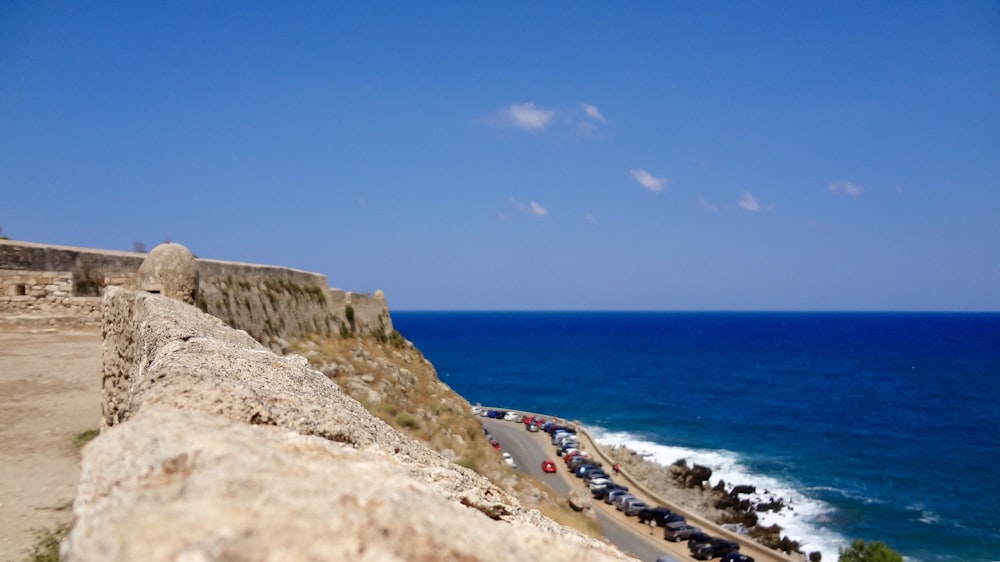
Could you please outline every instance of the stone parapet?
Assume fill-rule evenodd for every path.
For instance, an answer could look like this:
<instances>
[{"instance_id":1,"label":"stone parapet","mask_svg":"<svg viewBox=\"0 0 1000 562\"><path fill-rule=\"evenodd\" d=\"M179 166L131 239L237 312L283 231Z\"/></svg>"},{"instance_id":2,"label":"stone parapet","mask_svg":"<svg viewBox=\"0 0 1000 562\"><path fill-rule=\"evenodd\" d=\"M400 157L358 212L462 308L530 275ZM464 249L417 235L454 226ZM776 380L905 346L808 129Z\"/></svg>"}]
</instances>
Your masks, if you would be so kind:
<instances>
[{"instance_id":1,"label":"stone parapet","mask_svg":"<svg viewBox=\"0 0 1000 562\"><path fill-rule=\"evenodd\" d=\"M523 506L514 498L478 474L456 465L376 418L300 357L278 357L247 335L192 307L165 297L108 287L103 302L103 424L100 436L83 449L81 482L73 506L75 525L61 547L62 561L286 560L415 561L631 560L612 546L562 526Z\"/></svg>"}]
</instances>

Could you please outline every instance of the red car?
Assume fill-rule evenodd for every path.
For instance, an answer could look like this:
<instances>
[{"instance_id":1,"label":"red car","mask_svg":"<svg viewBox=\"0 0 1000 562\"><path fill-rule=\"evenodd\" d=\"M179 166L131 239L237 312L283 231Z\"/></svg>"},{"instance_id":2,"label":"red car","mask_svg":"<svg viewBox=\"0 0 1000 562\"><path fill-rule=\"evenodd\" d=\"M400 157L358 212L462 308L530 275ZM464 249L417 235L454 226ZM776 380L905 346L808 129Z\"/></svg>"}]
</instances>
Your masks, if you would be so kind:
<instances>
[{"instance_id":1,"label":"red car","mask_svg":"<svg viewBox=\"0 0 1000 562\"><path fill-rule=\"evenodd\" d=\"M556 473L556 466L553 460L546 460L542 462L542 470L546 473Z\"/></svg>"},{"instance_id":2,"label":"red car","mask_svg":"<svg viewBox=\"0 0 1000 562\"><path fill-rule=\"evenodd\" d=\"M501 446L499 442L494 439L490 439L490 443L493 448L497 450L501 450Z\"/></svg>"}]
</instances>

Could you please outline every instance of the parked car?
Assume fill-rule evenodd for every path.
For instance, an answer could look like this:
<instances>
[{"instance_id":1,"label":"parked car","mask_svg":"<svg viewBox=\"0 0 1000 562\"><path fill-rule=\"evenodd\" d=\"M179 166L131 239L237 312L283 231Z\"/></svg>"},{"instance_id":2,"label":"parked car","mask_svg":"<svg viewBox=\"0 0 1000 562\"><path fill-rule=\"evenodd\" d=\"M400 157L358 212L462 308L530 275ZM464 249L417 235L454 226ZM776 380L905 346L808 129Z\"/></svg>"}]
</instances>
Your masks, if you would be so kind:
<instances>
[{"instance_id":1,"label":"parked car","mask_svg":"<svg viewBox=\"0 0 1000 562\"><path fill-rule=\"evenodd\" d=\"M562 459L566 457L566 455L580 451L581 450L575 447L571 447L573 448L566 449L559 455Z\"/></svg>"},{"instance_id":2,"label":"parked car","mask_svg":"<svg viewBox=\"0 0 1000 562\"><path fill-rule=\"evenodd\" d=\"M639 500L640 501L631 501L625 502L624 507L622 511L627 516L632 516L637 514L641 511L649 508L650 506L643 501Z\"/></svg>"},{"instance_id":3,"label":"parked car","mask_svg":"<svg viewBox=\"0 0 1000 562\"><path fill-rule=\"evenodd\" d=\"M505 463L512 468L519 468L516 462L513 458L510 453L506 452L502 452L502 456Z\"/></svg>"},{"instance_id":4,"label":"parked car","mask_svg":"<svg viewBox=\"0 0 1000 562\"><path fill-rule=\"evenodd\" d=\"M719 537L711 537L708 541L699 542L693 547L689 546L692 555L697 559L704 560L708 560L715 557L725 555L731 552L739 550L739 544L735 542Z\"/></svg>"},{"instance_id":5,"label":"parked car","mask_svg":"<svg viewBox=\"0 0 1000 562\"><path fill-rule=\"evenodd\" d=\"M555 440L552 444L557 448L567 448L567 444L573 444L573 446L579 445L579 441L575 435L567 434L563 434L563 437Z\"/></svg>"},{"instance_id":6,"label":"parked car","mask_svg":"<svg viewBox=\"0 0 1000 562\"><path fill-rule=\"evenodd\" d=\"M727 554L722 557L721 562L754 562L754 559L750 555L743 554L738 551L734 551Z\"/></svg>"},{"instance_id":7,"label":"parked car","mask_svg":"<svg viewBox=\"0 0 1000 562\"><path fill-rule=\"evenodd\" d=\"M611 492L618 490L627 492L628 488L626 486L613 482L607 483L607 485L591 489L593 497L596 499L604 500Z\"/></svg>"},{"instance_id":8,"label":"parked car","mask_svg":"<svg viewBox=\"0 0 1000 562\"><path fill-rule=\"evenodd\" d=\"M607 488L610 486L613 488L615 484L610 478L599 478L592 481L587 485L593 496L597 497L597 491Z\"/></svg>"},{"instance_id":9,"label":"parked car","mask_svg":"<svg viewBox=\"0 0 1000 562\"><path fill-rule=\"evenodd\" d=\"M555 422L550 422L551 424L546 427L542 429L551 434L557 431L564 431L572 433L576 433L576 431L572 428L554 423Z\"/></svg>"},{"instance_id":10,"label":"parked car","mask_svg":"<svg viewBox=\"0 0 1000 562\"><path fill-rule=\"evenodd\" d=\"M693 550L697 544L709 541L712 537L704 532L698 531L691 534L688 539L688 546L689 550L693 552Z\"/></svg>"},{"instance_id":11,"label":"parked car","mask_svg":"<svg viewBox=\"0 0 1000 562\"><path fill-rule=\"evenodd\" d=\"M604 499L604 503L613 505L615 500L620 497L624 495L630 495L627 489L619 489L610 491Z\"/></svg>"},{"instance_id":12,"label":"parked car","mask_svg":"<svg viewBox=\"0 0 1000 562\"><path fill-rule=\"evenodd\" d=\"M664 539L673 542L677 542L688 539L693 535L701 532L700 528L689 525L685 520L668 522L664 526Z\"/></svg>"},{"instance_id":13,"label":"parked car","mask_svg":"<svg viewBox=\"0 0 1000 562\"><path fill-rule=\"evenodd\" d=\"M557 444L561 440L569 438L577 439L576 434L565 429L557 429L550 433L550 438L553 445Z\"/></svg>"},{"instance_id":14,"label":"parked car","mask_svg":"<svg viewBox=\"0 0 1000 562\"><path fill-rule=\"evenodd\" d=\"M637 498L635 496L629 493L626 493L615 498L612 503L617 510L621 511L624 509L623 506L626 501Z\"/></svg>"},{"instance_id":15,"label":"parked car","mask_svg":"<svg viewBox=\"0 0 1000 562\"><path fill-rule=\"evenodd\" d=\"M592 490L600 486L605 486L614 482L608 475L604 474L596 475L592 473L585 479L586 485Z\"/></svg>"},{"instance_id":16,"label":"parked car","mask_svg":"<svg viewBox=\"0 0 1000 562\"><path fill-rule=\"evenodd\" d=\"M508 421L520 421L524 417L513 411L509 411L503 416L503 420Z\"/></svg>"},{"instance_id":17,"label":"parked car","mask_svg":"<svg viewBox=\"0 0 1000 562\"><path fill-rule=\"evenodd\" d=\"M556 473L556 466L553 460L544 460L542 463L542 468L543 472L548 473Z\"/></svg>"},{"instance_id":18,"label":"parked car","mask_svg":"<svg viewBox=\"0 0 1000 562\"><path fill-rule=\"evenodd\" d=\"M567 441L557 448L557 454L561 457L567 452L571 450L579 450L579 442L573 441Z\"/></svg>"},{"instance_id":19,"label":"parked car","mask_svg":"<svg viewBox=\"0 0 1000 562\"><path fill-rule=\"evenodd\" d=\"M537 432L539 431L539 427L535 424L526 424L526 427L527 431L532 432Z\"/></svg>"},{"instance_id":20,"label":"parked car","mask_svg":"<svg viewBox=\"0 0 1000 562\"><path fill-rule=\"evenodd\" d=\"M570 470L575 470L581 466L591 464L594 462L588 454L582 453L584 454L578 454L568 461L566 463Z\"/></svg>"},{"instance_id":21,"label":"parked car","mask_svg":"<svg viewBox=\"0 0 1000 562\"><path fill-rule=\"evenodd\" d=\"M501 448L500 444L496 439L490 438L489 441L492 447L497 450L500 450Z\"/></svg>"},{"instance_id":22,"label":"parked car","mask_svg":"<svg viewBox=\"0 0 1000 562\"><path fill-rule=\"evenodd\" d=\"M607 481L611 477L602 470L598 469L598 470L588 472L584 477L584 481L585 485L591 485L595 481Z\"/></svg>"},{"instance_id":23,"label":"parked car","mask_svg":"<svg viewBox=\"0 0 1000 562\"><path fill-rule=\"evenodd\" d=\"M591 464L585 464L578 467L574 472L578 477L583 478L589 473L595 471L599 471L603 472L603 469L599 465Z\"/></svg>"},{"instance_id":24,"label":"parked car","mask_svg":"<svg viewBox=\"0 0 1000 562\"><path fill-rule=\"evenodd\" d=\"M664 526L666 523L678 521L685 521L684 517L671 511L671 510L665 507L654 507L637 514L640 522L644 523L650 520L654 520L658 526Z\"/></svg>"},{"instance_id":25,"label":"parked car","mask_svg":"<svg viewBox=\"0 0 1000 562\"><path fill-rule=\"evenodd\" d=\"M555 446L557 452L560 456L566 451L570 449L580 449L580 442L574 437L563 440L560 440Z\"/></svg>"}]
</instances>

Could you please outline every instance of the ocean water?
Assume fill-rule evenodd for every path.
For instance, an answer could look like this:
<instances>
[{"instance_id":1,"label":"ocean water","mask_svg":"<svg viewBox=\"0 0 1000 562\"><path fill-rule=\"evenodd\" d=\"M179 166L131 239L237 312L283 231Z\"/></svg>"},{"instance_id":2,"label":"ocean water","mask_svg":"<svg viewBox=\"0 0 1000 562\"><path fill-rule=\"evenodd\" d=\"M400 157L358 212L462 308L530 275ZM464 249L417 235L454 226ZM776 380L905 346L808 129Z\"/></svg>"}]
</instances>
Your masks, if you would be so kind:
<instances>
[{"instance_id":1,"label":"ocean water","mask_svg":"<svg viewBox=\"0 0 1000 562\"><path fill-rule=\"evenodd\" d=\"M604 444L625 444L666 465L681 457L714 468L712 483L754 484L761 498L782 497L791 507L763 519L783 526L788 536L803 543L803 551L819 550L828 562L854 538L884 542L910 560L927 562L1000 560L1000 314L504 312L395 312L393 325L434 363L442 380L472 403L534 411L580 421Z\"/></svg>"}]
</instances>

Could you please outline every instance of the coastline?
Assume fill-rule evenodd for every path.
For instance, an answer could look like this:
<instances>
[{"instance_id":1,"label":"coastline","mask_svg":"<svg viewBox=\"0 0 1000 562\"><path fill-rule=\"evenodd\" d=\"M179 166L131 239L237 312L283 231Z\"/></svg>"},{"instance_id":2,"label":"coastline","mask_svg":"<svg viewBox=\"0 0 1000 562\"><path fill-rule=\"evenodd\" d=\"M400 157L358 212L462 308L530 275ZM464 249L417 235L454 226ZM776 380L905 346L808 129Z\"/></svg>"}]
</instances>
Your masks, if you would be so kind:
<instances>
[{"instance_id":1,"label":"coastline","mask_svg":"<svg viewBox=\"0 0 1000 562\"><path fill-rule=\"evenodd\" d=\"M786 562L801 562L808 559L809 552L786 553L761 543L749 536L737 533L723 527L716 519L724 517L725 511L711 506L711 489L685 488L677 486L671 474L671 467L645 459L641 453L622 446L601 445L588 428L579 422L548 415L514 409L506 409L526 415L540 416L549 419L556 419L565 424L574 426L578 431L583 449L594 453L605 465L610 466L616 463L620 465L620 474L617 478L657 503L683 515L695 525L704 529L711 534L739 542L743 547L740 551L759 559L771 559ZM836 560L835 553L823 553L822 560ZM485 406L478 406L484 409L505 409Z\"/></svg>"}]
</instances>

